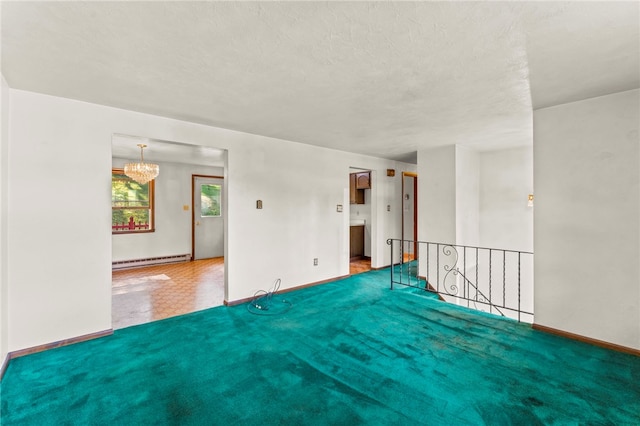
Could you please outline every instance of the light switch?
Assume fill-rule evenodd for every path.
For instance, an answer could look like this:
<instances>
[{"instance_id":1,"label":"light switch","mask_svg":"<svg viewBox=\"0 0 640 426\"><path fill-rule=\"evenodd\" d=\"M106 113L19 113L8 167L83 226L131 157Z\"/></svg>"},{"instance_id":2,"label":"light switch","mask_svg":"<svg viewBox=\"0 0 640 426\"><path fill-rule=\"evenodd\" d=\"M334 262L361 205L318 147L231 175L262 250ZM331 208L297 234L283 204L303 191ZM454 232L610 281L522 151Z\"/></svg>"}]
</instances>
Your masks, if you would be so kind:
<instances>
[{"instance_id":1,"label":"light switch","mask_svg":"<svg viewBox=\"0 0 640 426\"><path fill-rule=\"evenodd\" d=\"M263 207L262 200L257 200L256 204L256 208L258 209L262 209Z\"/></svg>"},{"instance_id":2,"label":"light switch","mask_svg":"<svg viewBox=\"0 0 640 426\"><path fill-rule=\"evenodd\" d=\"M342 212L343 210L343 206L340 204L338 204L336 210L338 212Z\"/></svg>"}]
</instances>

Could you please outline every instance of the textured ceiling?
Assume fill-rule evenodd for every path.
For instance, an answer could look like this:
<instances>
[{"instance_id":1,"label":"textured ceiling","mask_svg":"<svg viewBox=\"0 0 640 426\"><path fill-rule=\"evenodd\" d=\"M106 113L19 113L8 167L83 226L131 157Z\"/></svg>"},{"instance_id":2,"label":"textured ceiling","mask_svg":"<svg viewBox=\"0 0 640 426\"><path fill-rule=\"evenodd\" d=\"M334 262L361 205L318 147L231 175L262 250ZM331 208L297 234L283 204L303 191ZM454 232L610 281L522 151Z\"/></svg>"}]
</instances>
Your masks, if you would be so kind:
<instances>
[{"instance_id":1,"label":"textured ceiling","mask_svg":"<svg viewBox=\"0 0 640 426\"><path fill-rule=\"evenodd\" d=\"M112 157L117 158L133 160L140 160L140 148L136 145L143 144L148 145L144 150L144 158L145 162L165 162L178 163L203 166L224 167L225 163L225 159L224 150L202 146L189 145L173 142L121 134L114 134L112 138Z\"/></svg>"},{"instance_id":2,"label":"textured ceiling","mask_svg":"<svg viewBox=\"0 0 640 426\"><path fill-rule=\"evenodd\" d=\"M11 87L306 143L387 158L415 161L415 151L430 146L457 143L488 149L527 144L532 142L532 109L640 87L639 3L635 2L106 2L2 2L2 72Z\"/></svg>"}]
</instances>

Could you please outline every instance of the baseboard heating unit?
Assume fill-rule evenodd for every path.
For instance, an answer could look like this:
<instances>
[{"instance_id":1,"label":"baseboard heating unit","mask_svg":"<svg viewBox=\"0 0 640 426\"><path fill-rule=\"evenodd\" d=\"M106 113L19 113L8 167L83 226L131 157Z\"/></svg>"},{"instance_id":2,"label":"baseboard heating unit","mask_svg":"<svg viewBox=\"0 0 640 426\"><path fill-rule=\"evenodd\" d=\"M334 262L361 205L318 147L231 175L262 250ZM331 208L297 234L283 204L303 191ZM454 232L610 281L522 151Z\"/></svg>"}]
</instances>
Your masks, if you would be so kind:
<instances>
[{"instance_id":1,"label":"baseboard heating unit","mask_svg":"<svg viewBox=\"0 0 640 426\"><path fill-rule=\"evenodd\" d=\"M126 269L131 268L154 265L162 264L175 263L188 261L192 258L190 254L183 254L179 255L173 255L169 256L153 257L141 259L114 261L112 263L112 270Z\"/></svg>"}]
</instances>

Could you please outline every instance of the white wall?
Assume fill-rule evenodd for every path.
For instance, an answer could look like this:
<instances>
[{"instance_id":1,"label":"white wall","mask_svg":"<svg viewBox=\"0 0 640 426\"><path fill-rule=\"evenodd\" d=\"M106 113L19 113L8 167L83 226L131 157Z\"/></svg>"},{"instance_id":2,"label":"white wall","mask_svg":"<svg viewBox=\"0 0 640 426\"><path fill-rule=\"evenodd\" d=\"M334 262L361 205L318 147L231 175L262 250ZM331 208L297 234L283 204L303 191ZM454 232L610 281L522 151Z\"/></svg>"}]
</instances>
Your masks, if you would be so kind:
<instances>
[{"instance_id":1,"label":"white wall","mask_svg":"<svg viewBox=\"0 0 640 426\"><path fill-rule=\"evenodd\" d=\"M116 234L112 236L112 245L113 261L128 260L172 255L191 254L192 247L191 238L191 223L192 219L191 202L191 174L199 174L217 176L223 176L225 170L220 167L209 167L174 163L158 162L160 166L160 173L155 182L155 213L156 229L154 233L131 234ZM132 159L113 158L113 168L123 168L125 163ZM184 205L189 206L189 210L183 210Z\"/></svg>"},{"instance_id":2,"label":"white wall","mask_svg":"<svg viewBox=\"0 0 640 426\"><path fill-rule=\"evenodd\" d=\"M391 265L390 246L385 243L388 238L401 238L402 204L402 172L409 172L416 173L417 169L416 165L401 163L397 163L391 167L381 167L377 170L372 171L372 226L372 242L380 241L378 245L372 244L372 267L379 268ZM395 176L387 176L386 168L395 168Z\"/></svg>"},{"instance_id":3,"label":"white wall","mask_svg":"<svg viewBox=\"0 0 640 426\"><path fill-rule=\"evenodd\" d=\"M403 205L403 215L404 229L403 238L407 240L414 240L414 226L415 192L414 183L416 179L414 177L406 176L404 178Z\"/></svg>"},{"instance_id":4,"label":"white wall","mask_svg":"<svg viewBox=\"0 0 640 426\"><path fill-rule=\"evenodd\" d=\"M640 243L639 142L640 90L634 90L538 110L534 115L535 240L535 300L537 324L640 350Z\"/></svg>"},{"instance_id":5,"label":"white wall","mask_svg":"<svg viewBox=\"0 0 640 426\"><path fill-rule=\"evenodd\" d=\"M455 200L456 222L456 236L455 243L460 245L479 246L479 198L480 190L479 153L475 150L470 148L459 146L455 146L455 167L456 181Z\"/></svg>"},{"instance_id":6,"label":"white wall","mask_svg":"<svg viewBox=\"0 0 640 426\"><path fill-rule=\"evenodd\" d=\"M6 238L8 226L8 156L9 134L9 88L3 76L2 75L1 90L1 125L0 148L0 237L0 270L0 366L4 361L8 352L8 261L7 240Z\"/></svg>"},{"instance_id":7,"label":"white wall","mask_svg":"<svg viewBox=\"0 0 640 426\"><path fill-rule=\"evenodd\" d=\"M420 241L455 243L456 239L456 171L455 162L456 148L454 145L418 151L418 236Z\"/></svg>"},{"instance_id":8,"label":"white wall","mask_svg":"<svg viewBox=\"0 0 640 426\"><path fill-rule=\"evenodd\" d=\"M533 146L482 152L479 154L480 174L479 246L529 252L533 252L533 217L534 207L527 207L528 195L533 193ZM521 289L520 287L521 308L527 312L534 312L534 293L533 256L524 254L521 256L520 273ZM517 264L513 253L506 256L508 260L507 277L517 277ZM531 316L525 316L523 320L531 323Z\"/></svg>"},{"instance_id":9,"label":"white wall","mask_svg":"<svg viewBox=\"0 0 640 426\"><path fill-rule=\"evenodd\" d=\"M419 223L420 240L425 241L502 249L532 250L532 210L526 207L527 196L532 189L532 169L531 148L517 148L483 153L469 146L453 146L424 150L418 153ZM502 264L503 257L497 252L458 248L457 252L448 257L441 245L440 250L440 285L449 287L455 283L460 290L467 285L460 276L447 275L448 268L459 267L467 278L485 294L497 295L501 290L490 278L492 274L507 277L508 294L506 298L508 306L529 312L533 312L533 272L532 257L524 255L521 259L521 273L518 275L518 254L506 254L506 268L503 275ZM437 279L437 246L431 246L429 252L424 247L420 252L420 273L426 275L428 271L433 284ZM489 270L489 252L492 257L491 274ZM513 317L518 315L505 310L505 314ZM520 281L520 292L516 285ZM527 315L523 320L531 321ZM431 259L427 268L427 258ZM476 253L478 260L476 268Z\"/></svg>"},{"instance_id":10,"label":"white wall","mask_svg":"<svg viewBox=\"0 0 640 426\"><path fill-rule=\"evenodd\" d=\"M466 147L452 145L418 152L418 188L419 240L424 241L469 245L477 245L479 241L479 189L480 185L479 162L479 153L474 149Z\"/></svg>"},{"instance_id":11,"label":"white wall","mask_svg":"<svg viewBox=\"0 0 640 426\"><path fill-rule=\"evenodd\" d=\"M533 193L533 150L532 146L518 148L481 152L479 158L480 165L479 246L533 252L533 215L534 207L527 207L528 195Z\"/></svg>"},{"instance_id":12,"label":"white wall","mask_svg":"<svg viewBox=\"0 0 640 426\"><path fill-rule=\"evenodd\" d=\"M111 135L105 125L110 120L109 111L87 104L11 90L10 162L9 223L7 236L9 255L9 349L14 350L108 329L111 323L110 280L111 235L104 232L110 225L110 214L106 195L110 189Z\"/></svg>"},{"instance_id":13,"label":"white wall","mask_svg":"<svg viewBox=\"0 0 640 426\"><path fill-rule=\"evenodd\" d=\"M9 216L7 241L9 250L9 350L17 350L111 328L111 271L112 241L110 227L111 138L114 133L146 136L150 138L227 149L226 188L226 225L228 241L226 246L227 300L232 301L249 297L257 290L269 288L276 278L281 278L284 289L349 274L348 214L336 212L336 205L349 203L347 174L351 165L372 170L374 178L372 210L372 265L383 264L389 260L386 238L400 236L400 223L389 223L390 212L384 211L387 202L401 208L398 179L379 179L387 168L412 169L411 165L159 117L18 90L10 90L11 102ZM264 209L255 209L256 199L263 200ZM32 188L38 188L38 197L34 200ZM319 266L313 266L313 257L319 258ZM67 210L58 208L63 200ZM77 213L71 219L68 209Z\"/></svg>"},{"instance_id":14,"label":"white wall","mask_svg":"<svg viewBox=\"0 0 640 426\"><path fill-rule=\"evenodd\" d=\"M531 146L491 151L478 151L472 148L458 145L424 150L418 153L419 187L419 231L421 240L522 251L533 251L533 209L527 206L527 195L533 192L533 151Z\"/></svg>"}]
</instances>

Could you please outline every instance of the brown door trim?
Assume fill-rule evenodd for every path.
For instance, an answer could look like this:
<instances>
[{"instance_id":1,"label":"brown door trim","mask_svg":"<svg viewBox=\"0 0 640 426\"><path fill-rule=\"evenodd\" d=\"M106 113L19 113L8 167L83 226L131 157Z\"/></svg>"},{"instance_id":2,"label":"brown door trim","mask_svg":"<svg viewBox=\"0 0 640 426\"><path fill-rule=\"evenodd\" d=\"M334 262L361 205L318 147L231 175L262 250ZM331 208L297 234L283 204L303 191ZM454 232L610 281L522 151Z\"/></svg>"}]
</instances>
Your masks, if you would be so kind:
<instances>
[{"instance_id":1,"label":"brown door trim","mask_svg":"<svg viewBox=\"0 0 640 426\"><path fill-rule=\"evenodd\" d=\"M414 246L413 248L414 256L418 257L417 251L418 247L417 240L418 231L417 233L418 223L418 208L417 199L418 174L414 172L402 172L401 215L401 240L404 240L405 231L404 218L404 211L405 177L410 177L414 179L413 201L414 205L413 214L413 233ZM401 244L402 257L404 260L404 253L402 249L405 245Z\"/></svg>"}]
</instances>

